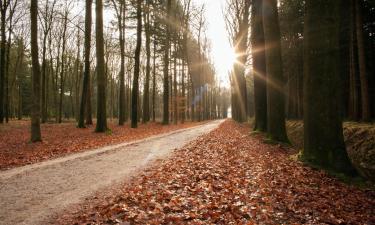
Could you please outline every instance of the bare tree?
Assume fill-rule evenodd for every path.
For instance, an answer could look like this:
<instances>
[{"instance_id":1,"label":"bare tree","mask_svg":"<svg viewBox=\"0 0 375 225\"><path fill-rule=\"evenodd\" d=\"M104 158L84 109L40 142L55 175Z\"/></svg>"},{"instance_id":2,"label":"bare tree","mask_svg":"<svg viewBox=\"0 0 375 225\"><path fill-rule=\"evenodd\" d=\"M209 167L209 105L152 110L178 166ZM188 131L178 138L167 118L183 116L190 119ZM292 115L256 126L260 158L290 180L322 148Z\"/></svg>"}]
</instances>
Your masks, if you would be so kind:
<instances>
[{"instance_id":1,"label":"bare tree","mask_svg":"<svg viewBox=\"0 0 375 225\"><path fill-rule=\"evenodd\" d=\"M96 132L104 132L107 130L106 107L106 82L105 71L104 48L103 24L103 0L96 0L96 57L97 65L96 63L97 83L97 117Z\"/></svg>"},{"instance_id":2,"label":"bare tree","mask_svg":"<svg viewBox=\"0 0 375 225\"><path fill-rule=\"evenodd\" d=\"M37 19L38 7L38 0L31 0L30 12L31 28L31 45L32 67L33 72L32 77L32 81L33 89L32 93L33 101L32 105L31 126L31 142L38 142L42 140L41 134L40 123L40 69L38 53L38 23Z\"/></svg>"},{"instance_id":3,"label":"bare tree","mask_svg":"<svg viewBox=\"0 0 375 225\"><path fill-rule=\"evenodd\" d=\"M132 104L131 127L133 128L137 128L138 118L138 107L139 89L139 85L140 63L141 46L142 42L142 0L137 0L137 39L135 53L134 74L133 80L132 99Z\"/></svg>"},{"instance_id":4,"label":"bare tree","mask_svg":"<svg viewBox=\"0 0 375 225\"><path fill-rule=\"evenodd\" d=\"M85 24L85 32L84 55L85 53L84 60L84 70L83 81L80 108L78 127L80 128L84 128L85 127L84 123L85 113L87 105L87 102L89 101L89 97L90 75L90 59L91 41L91 37L92 15L92 0L86 0L86 8L85 13L86 11Z\"/></svg>"}]
</instances>

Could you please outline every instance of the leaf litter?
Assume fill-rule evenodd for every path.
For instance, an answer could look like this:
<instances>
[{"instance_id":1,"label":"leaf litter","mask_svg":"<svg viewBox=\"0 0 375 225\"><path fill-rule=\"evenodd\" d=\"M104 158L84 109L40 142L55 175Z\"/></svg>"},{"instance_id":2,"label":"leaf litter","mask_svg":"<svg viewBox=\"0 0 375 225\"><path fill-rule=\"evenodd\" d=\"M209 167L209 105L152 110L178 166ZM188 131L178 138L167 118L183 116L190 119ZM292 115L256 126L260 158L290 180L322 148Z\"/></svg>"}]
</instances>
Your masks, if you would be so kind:
<instances>
[{"instance_id":1,"label":"leaf litter","mask_svg":"<svg viewBox=\"0 0 375 225\"><path fill-rule=\"evenodd\" d=\"M123 184L118 190L110 192L106 197L95 196L75 208L60 215L55 222L61 224L250 224L375 224L375 193L371 190L364 190L357 187L348 185L330 176L324 172L306 167L301 163L290 159L290 152L288 148L278 145L266 145L259 135L250 135L250 128L227 119L219 128L176 151L173 156L161 162L142 174L136 177L129 183Z\"/></svg>"}]
</instances>

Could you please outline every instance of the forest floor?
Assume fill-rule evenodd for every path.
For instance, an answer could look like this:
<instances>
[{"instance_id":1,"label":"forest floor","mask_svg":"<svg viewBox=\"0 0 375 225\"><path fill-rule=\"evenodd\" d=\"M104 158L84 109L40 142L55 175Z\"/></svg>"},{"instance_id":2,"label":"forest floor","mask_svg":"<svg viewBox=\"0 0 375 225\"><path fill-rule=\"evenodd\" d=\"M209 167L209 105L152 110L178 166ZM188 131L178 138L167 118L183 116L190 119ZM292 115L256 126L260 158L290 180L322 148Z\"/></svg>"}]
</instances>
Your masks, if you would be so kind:
<instances>
[{"instance_id":1,"label":"forest floor","mask_svg":"<svg viewBox=\"0 0 375 225\"><path fill-rule=\"evenodd\" d=\"M346 122L343 125L344 131L343 129L344 139L346 144L346 148L349 156L352 162L355 166L357 170L362 176L367 178L375 183L375 123L369 123ZM290 140L297 149L303 149L303 138L304 134L303 121L299 120L291 120L287 122L287 128L288 136Z\"/></svg>"},{"instance_id":2,"label":"forest floor","mask_svg":"<svg viewBox=\"0 0 375 225\"><path fill-rule=\"evenodd\" d=\"M342 182L321 171L312 169L293 159L290 153L296 151L286 146L267 144L261 135L252 133L248 125L240 125L228 119L217 129L201 137L175 152L172 156L135 177L130 181L110 190L98 193L60 215L53 223L64 224L180 224L184 223L195 224L367 224L375 224L375 191L368 189L361 189Z\"/></svg>"},{"instance_id":3,"label":"forest floor","mask_svg":"<svg viewBox=\"0 0 375 225\"><path fill-rule=\"evenodd\" d=\"M151 137L137 141L122 143L93 150L74 154L64 157L30 165L15 168L0 172L0 224L8 225L13 224L30 224L34 225L45 224L54 215L69 207L82 201L96 192L103 193L111 187L127 181L132 177L162 159L168 158L174 150L182 147L201 135L205 134L218 127L222 121L212 121L202 125L175 131Z\"/></svg>"},{"instance_id":4,"label":"forest floor","mask_svg":"<svg viewBox=\"0 0 375 225\"><path fill-rule=\"evenodd\" d=\"M95 126L91 126L85 129L80 129L76 128L76 123L72 122L67 122L59 124L46 123L41 125L43 142L39 143L30 143L30 120L24 120L18 121L14 120L7 124L0 125L0 170L4 170L15 167L43 161L91 149L114 144L142 139L150 136L199 125L203 123L193 122L187 122L183 124L164 126L159 123L139 124L138 129L132 129L128 123L124 126L119 126L113 121L108 124L111 131L104 133L94 133Z\"/></svg>"}]
</instances>

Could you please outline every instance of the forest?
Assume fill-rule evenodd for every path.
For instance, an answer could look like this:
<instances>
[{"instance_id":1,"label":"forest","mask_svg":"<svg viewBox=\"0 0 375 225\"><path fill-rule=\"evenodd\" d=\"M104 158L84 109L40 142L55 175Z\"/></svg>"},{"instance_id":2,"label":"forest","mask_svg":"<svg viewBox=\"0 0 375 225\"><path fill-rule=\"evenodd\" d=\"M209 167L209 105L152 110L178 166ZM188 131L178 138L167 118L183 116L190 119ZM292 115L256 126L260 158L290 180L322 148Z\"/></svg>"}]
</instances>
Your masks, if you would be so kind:
<instances>
[{"instance_id":1,"label":"forest","mask_svg":"<svg viewBox=\"0 0 375 225\"><path fill-rule=\"evenodd\" d=\"M1 101L0 114L1 122L32 116L35 99L39 103L40 113L39 117L41 123L52 121L60 123L64 120L74 119L78 121L78 127L93 123L93 117L104 123L106 118L117 118L120 126L132 117L132 127L139 121L146 123L163 117L163 123L182 121L187 119L201 120L222 117L228 104L222 96L227 90L220 87L209 58L209 43L204 34L204 22L202 8L192 5L191 1L184 3L170 2L169 9L164 9L163 2L157 1L145 5L138 9L136 3L121 1L105 1L101 9L96 9L107 14L114 13L103 26L103 16L92 19L92 2L69 1L47 0L38 2L36 21L29 20L28 2L18 1L2 1L2 30ZM31 38L36 30L37 58L40 65L38 76L33 76L32 55ZM166 12L171 20L177 24L166 24L163 17ZM105 123L97 131L106 131Z\"/></svg>"},{"instance_id":2,"label":"forest","mask_svg":"<svg viewBox=\"0 0 375 225\"><path fill-rule=\"evenodd\" d=\"M61 0L0 0L0 187L0 224L375 224L375 219L375 0Z\"/></svg>"}]
</instances>

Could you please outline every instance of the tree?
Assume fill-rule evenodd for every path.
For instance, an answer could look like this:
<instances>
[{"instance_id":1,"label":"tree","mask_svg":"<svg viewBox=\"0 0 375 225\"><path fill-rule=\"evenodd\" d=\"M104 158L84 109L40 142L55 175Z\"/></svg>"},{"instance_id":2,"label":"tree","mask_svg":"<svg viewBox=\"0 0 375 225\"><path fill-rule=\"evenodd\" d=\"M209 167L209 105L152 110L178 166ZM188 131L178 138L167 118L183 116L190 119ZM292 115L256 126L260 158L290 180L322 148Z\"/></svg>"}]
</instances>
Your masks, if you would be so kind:
<instances>
[{"instance_id":1,"label":"tree","mask_svg":"<svg viewBox=\"0 0 375 225\"><path fill-rule=\"evenodd\" d=\"M366 59L364 47L363 28L362 10L361 9L360 0L356 0L354 1L355 7L355 18L356 26L355 24L356 29L358 54L359 72L360 81L361 87L361 92L362 120L365 121L369 121L370 119L370 109L369 98L368 81L366 71Z\"/></svg>"},{"instance_id":2,"label":"tree","mask_svg":"<svg viewBox=\"0 0 375 225\"><path fill-rule=\"evenodd\" d=\"M5 73L5 66L6 40L6 17L7 9L9 5L9 1L7 0L2 0L4 1L0 1L1 23L1 33L0 54L0 123L3 123L4 119L4 103L5 97L4 93L5 79L6 74Z\"/></svg>"},{"instance_id":3,"label":"tree","mask_svg":"<svg viewBox=\"0 0 375 225\"><path fill-rule=\"evenodd\" d=\"M103 25L103 0L96 0L96 59L97 63L96 67L97 79L97 117L96 132L104 132L107 130L106 109L106 82L105 71L104 48Z\"/></svg>"},{"instance_id":4,"label":"tree","mask_svg":"<svg viewBox=\"0 0 375 225\"><path fill-rule=\"evenodd\" d=\"M118 26L119 41L120 47L120 65L119 80L120 84L119 99L119 125L124 125L126 119L125 110L126 110L125 103L125 48L125 13L126 7L125 0L111 0L112 4L114 7L116 14Z\"/></svg>"},{"instance_id":5,"label":"tree","mask_svg":"<svg viewBox=\"0 0 375 225\"><path fill-rule=\"evenodd\" d=\"M248 36L249 26L250 0L227 0L227 7L225 16L227 28L236 54L236 61L233 66L233 70L231 74L232 98L232 116L236 121L241 122L245 122L247 119L247 91L245 75L245 67L247 63Z\"/></svg>"},{"instance_id":6,"label":"tree","mask_svg":"<svg viewBox=\"0 0 375 225\"><path fill-rule=\"evenodd\" d=\"M150 105L149 101L150 97L149 95L150 83L151 63L151 39L150 18L150 2L145 5L144 15L145 31L146 43L145 41L146 49L146 74L144 87L143 98L143 123L146 123L150 121Z\"/></svg>"},{"instance_id":7,"label":"tree","mask_svg":"<svg viewBox=\"0 0 375 225\"><path fill-rule=\"evenodd\" d=\"M308 0L306 3L305 28L304 35L304 148L301 156L301 160L340 172L351 174L355 171L351 164L346 151L343 135L341 107L341 103L340 99L342 87L342 83L339 72L339 62L340 58L339 47L339 42L340 2L333 0Z\"/></svg>"},{"instance_id":8,"label":"tree","mask_svg":"<svg viewBox=\"0 0 375 225\"><path fill-rule=\"evenodd\" d=\"M80 109L78 127L80 128L84 128L85 126L84 121L87 102L89 98L89 94L90 76L90 61L91 39L91 34L92 12L92 0L86 0L86 8L85 13L86 11L85 26L85 33L84 54L85 54L84 69L83 81L81 98L80 105Z\"/></svg>"},{"instance_id":9,"label":"tree","mask_svg":"<svg viewBox=\"0 0 375 225\"><path fill-rule=\"evenodd\" d=\"M42 140L41 134L40 123L40 68L38 56L38 23L37 19L38 9L38 0L31 0L30 12L31 24L31 45L32 67L32 97L33 101L32 105L31 124L31 142L38 142Z\"/></svg>"},{"instance_id":10,"label":"tree","mask_svg":"<svg viewBox=\"0 0 375 225\"><path fill-rule=\"evenodd\" d=\"M65 94L64 88L65 88L66 70L66 54L67 36L68 16L69 12L68 5L64 10L62 34L61 39L62 37L62 43L61 62L60 80L60 84L59 91L60 89L59 98L58 123L62 123L62 121L63 99Z\"/></svg>"},{"instance_id":11,"label":"tree","mask_svg":"<svg viewBox=\"0 0 375 225\"><path fill-rule=\"evenodd\" d=\"M267 83L267 130L269 135L273 140L287 142L287 138L285 124L284 78L283 77L281 53L280 30L278 21L277 0L265 0L263 3L263 25L266 49L265 51L266 61Z\"/></svg>"},{"instance_id":12,"label":"tree","mask_svg":"<svg viewBox=\"0 0 375 225\"><path fill-rule=\"evenodd\" d=\"M254 130L262 132L267 132L267 94L266 77L265 46L263 26L262 0L253 0L252 6L251 29L251 41L253 64L254 88L254 101L255 105L254 109L255 115L255 119Z\"/></svg>"},{"instance_id":13,"label":"tree","mask_svg":"<svg viewBox=\"0 0 375 225\"><path fill-rule=\"evenodd\" d=\"M139 89L139 85L140 63L140 58L142 39L142 0L137 0L137 40L135 52L135 56L134 75L133 79L132 100L132 104L131 127L133 128L137 128L138 118L138 105Z\"/></svg>"},{"instance_id":14,"label":"tree","mask_svg":"<svg viewBox=\"0 0 375 225\"><path fill-rule=\"evenodd\" d=\"M167 13L166 20L166 36L164 46L164 66L163 75L164 73L163 86L164 90L163 95L163 121L162 121L165 125L169 124L169 61L170 41L170 35L171 27L170 29L171 17L171 0L167 0L166 15Z\"/></svg>"},{"instance_id":15,"label":"tree","mask_svg":"<svg viewBox=\"0 0 375 225\"><path fill-rule=\"evenodd\" d=\"M52 3L52 5L50 5L49 0L47 0L45 4L45 9L43 14L42 12L42 23L41 23L43 30L42 51L42 62L41 75L42 79L41 102L41 107L42 123L45 123L47 120L47 90L46 92L47 86L47 61L46 57L47 47L47 39L52 28L54 12L55 12L55 6L57 1L55 0Z\"/></svg>"}]
</instances>

